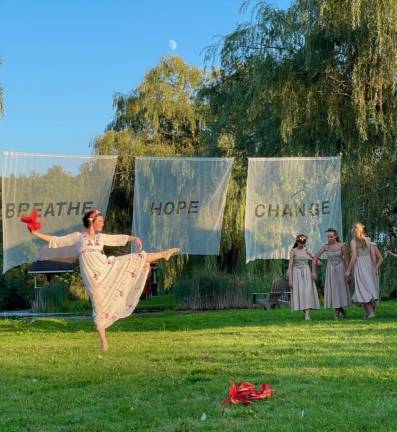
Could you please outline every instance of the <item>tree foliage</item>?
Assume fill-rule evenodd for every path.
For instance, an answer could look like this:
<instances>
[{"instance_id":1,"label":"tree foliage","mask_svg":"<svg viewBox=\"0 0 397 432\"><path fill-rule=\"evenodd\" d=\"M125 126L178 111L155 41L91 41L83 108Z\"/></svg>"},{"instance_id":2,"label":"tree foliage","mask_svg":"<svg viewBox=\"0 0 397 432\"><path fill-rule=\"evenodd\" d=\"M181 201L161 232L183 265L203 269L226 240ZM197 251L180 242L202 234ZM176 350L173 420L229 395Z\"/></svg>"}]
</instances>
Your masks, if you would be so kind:
<instances>
[{"instance_id":1,"label":"tree foliage","mask_svg":"<svg viewBox=\"0 0 397 432\"><path fill-rule=\"evenodd\" d=\"M115 119L109 126L109 130L119 131L129 129L134 136L140 136L148 143L172 146L177 153L198 154L198 138L200 129L203 125L203 118L195 101L195 96L202 83L203 77L202 71L197 67L188 65L178 56L168 56L162 58L159 64L147 72L141 84L128 95L116 94L114 98L114 105L116 109Z\"/></svg>"},{"instance_id":2,"label":"tree foliage","mask_svg":"<svg viewBox=\"0 0 397 432\"><path fill-rule=\"evenodd\" d=\"M207 59L215 55L219 56L221 67L214 73L212 82L201 90L200 95L208 104L211 121L207 122L207 130L215 145L227 134L234 137L236 155L255 156L319 155L323 156L343 154L343 186L345 235L355 219L364 219L375 235L385 231L393 236L395 221L392 210L395 205L396 187L395 176L397 171L396 158L397 114L396 104L397 34L396 30L397 4L394 0L346 0L339 2L331 0L297 0L286 10L278 10L263 1L255 2L252 11L252 22L240 25L218 45L207 49ZM243 7L248 9L254 2L245 2Z\"/></svg>"},{"instance_id":3,"label":"tree foliage","mask_svg":"<svg viewBox=\"0 0 397 432\"><path fill-rule=\"evenodd\" d=\"M140 85L130 93L126 95L116 94L114 98L115 118L109 125L104 135L97 137L94 143L94 151L100 154L118 154L118 162L115 181L110 203L110 209L108 221L111 226L126 229L131 228L126 224L132 219L131 206L133 196L134 156L171 156L176 155L193 156L199 154L199 139L200 131L204 126L204 120L203 109L200 103L196 102L196 93L202 84L203 80L203 72L198 68L187 64L178 56L162 57L159 64L147 72Z\"/></svg>"}]
</instances>

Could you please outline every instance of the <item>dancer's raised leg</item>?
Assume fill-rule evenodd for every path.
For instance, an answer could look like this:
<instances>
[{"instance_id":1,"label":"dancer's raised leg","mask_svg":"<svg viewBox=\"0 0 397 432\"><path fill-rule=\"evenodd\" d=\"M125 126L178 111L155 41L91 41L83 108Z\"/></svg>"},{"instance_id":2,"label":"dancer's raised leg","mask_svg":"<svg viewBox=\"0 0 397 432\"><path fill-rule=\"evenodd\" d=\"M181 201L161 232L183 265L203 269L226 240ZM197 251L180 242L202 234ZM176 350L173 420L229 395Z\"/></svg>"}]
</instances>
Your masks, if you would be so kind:
<instances>
[{"instance_id":1,"label":"dancer's raised leg","mask_svg":"<svg viewBox=\"0 0 397 432\"><path fill-rule=\"evenodd\" d=\"M171 258L171 256L181 251L180 250L179 248L172 248L164 251L151 253L147 253L146 256L146 262L149 263L157 261L163 259L167 261Z\"/></svg>"}]
</instances>

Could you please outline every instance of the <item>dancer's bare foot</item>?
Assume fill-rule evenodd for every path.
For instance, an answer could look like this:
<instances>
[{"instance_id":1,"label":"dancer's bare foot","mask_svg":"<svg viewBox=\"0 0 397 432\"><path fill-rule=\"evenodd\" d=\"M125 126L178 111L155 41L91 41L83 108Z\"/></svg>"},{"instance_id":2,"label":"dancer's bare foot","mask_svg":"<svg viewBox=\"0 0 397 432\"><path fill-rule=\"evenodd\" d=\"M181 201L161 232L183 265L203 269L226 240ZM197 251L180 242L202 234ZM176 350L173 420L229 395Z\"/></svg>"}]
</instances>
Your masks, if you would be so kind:
<instances>
[{"instance_id":1,"label":"dancer's bare foot","mask_svg":"<svg viewBox=\"0 0 397 432\"><path fill-rule=\"evenodd\" d=\"M100 347L103 352L106 352L107 351L109 347L108 342L106 339L101 339L100 342Z\"/></svg>"},{"instance_id":2,"label":"dancer's bare foot","mask_svg":"<svg viewBox=\"0 0 397 432\"><path fill-rule=\"evenodd\" d=\"M97 328L100 344L100 349L104 352L108 350L108 343L106 335L106 329L103 327L99 327Z\"/></svg>"},{"instance_id":3,"label":"dancer's bare foot","mask_svg":"<svg viewBox=\"0 0 397 432\"><path fill-rule=\"evenodd\" d=\"M180 248L172 248L170 249L166 249L168 250L164 251L164 259L167 261L175 254L181 251Z\"/></svg>"}]
</instances>

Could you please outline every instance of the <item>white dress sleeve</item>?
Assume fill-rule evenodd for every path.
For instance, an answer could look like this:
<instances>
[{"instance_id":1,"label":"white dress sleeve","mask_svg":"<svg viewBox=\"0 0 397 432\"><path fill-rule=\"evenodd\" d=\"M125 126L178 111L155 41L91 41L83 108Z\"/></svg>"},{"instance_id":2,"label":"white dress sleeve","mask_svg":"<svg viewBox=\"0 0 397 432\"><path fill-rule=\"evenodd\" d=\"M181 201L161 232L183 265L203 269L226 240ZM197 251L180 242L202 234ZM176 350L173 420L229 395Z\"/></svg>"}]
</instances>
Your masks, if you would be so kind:
<instances>
[{"instance_id":1,"label":"white dress sleeve","mask_svg":"<svg viewBox=\"0 0 397 432\"><path fill-rule=\"evenodd\" d=\"M68 246L72 246L76 244L79 238L80 233L76 232L63 236L52 236L49 242L48 247L51 248L59 248Z\"/></svg>"},{"instance_id":2,"label":"white dress sleeve","mask_svg":"<svg viewBox=\"0 0 397 432\"><path fill-rule=\"evenodd\" d=\"M129 240L129 236L127 235L115 235L101 234L102 239L105 246L125 246Z\"/></svg>"}]
</instances>

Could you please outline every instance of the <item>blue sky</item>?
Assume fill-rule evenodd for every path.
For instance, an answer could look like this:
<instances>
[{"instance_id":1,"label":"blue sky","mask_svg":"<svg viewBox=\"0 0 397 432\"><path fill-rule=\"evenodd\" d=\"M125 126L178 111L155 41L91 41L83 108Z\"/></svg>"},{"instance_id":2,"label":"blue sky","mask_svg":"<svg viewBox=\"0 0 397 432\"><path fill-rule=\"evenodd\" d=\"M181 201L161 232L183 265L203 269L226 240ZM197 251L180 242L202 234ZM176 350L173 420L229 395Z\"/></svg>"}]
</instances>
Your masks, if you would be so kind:
<instances>
[{"instance_id":1,"label":"blue sky","mask_svg":"<svg viewBox=\"0 0 397 432\"><path fill-rule=\"evenodd\" d=\"M0 83L4 90L5 102L5 116L0 119L0 150L90 154L90 144L95 136L101 134L113 116L112 97L115 92L126 93L138 85L146 71L157 64L161 56L176 53L190 63L203 66L202 49L214 42L217 35L225 35L232 31L238 23L249 20L249 14L242 16L239 11L242 0L149 0L143 1L120 0L0 0L0 57L4 63L0 67ZM290 5L291 0L274 0L272 4L285 9ZM177 41L177 48L174 52L168 44L171 39Z\"/></svg>"}]
</instances>

